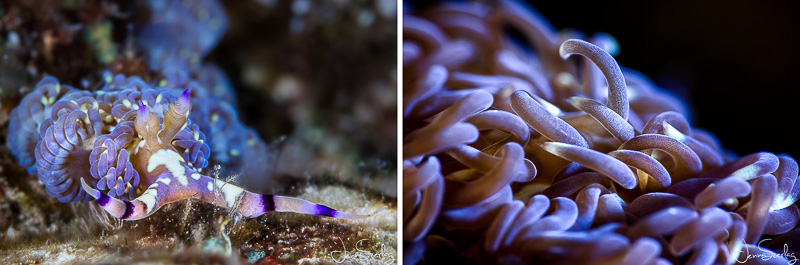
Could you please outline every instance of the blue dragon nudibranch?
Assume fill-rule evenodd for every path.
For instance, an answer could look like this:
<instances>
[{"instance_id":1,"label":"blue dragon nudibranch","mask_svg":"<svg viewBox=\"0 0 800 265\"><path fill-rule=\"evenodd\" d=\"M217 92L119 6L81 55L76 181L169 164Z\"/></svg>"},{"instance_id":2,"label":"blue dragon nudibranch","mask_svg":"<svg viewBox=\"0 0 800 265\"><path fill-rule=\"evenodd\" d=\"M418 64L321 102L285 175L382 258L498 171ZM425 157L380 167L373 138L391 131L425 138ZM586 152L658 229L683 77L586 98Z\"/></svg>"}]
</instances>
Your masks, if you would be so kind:
<instances>
[{"instance_id":1,"label":"blue dragon nudibranch","mask_svg":"<svg viewBox=\"0 0 800 265\"><path fill-rule=\"evenodd\" d=\"M215 141L226 147L237 145L244 150L258 150L263 145L251 131L243 130L230 106L197 97L208 93L201 85L186 85L186 89L161 86L152 87L140 78L117 75L100 90L92 92L61 85L54 77L45 77L22 101L11 113L8 144L21 164L37 174L48 194L62 202L84 202L94 198L99 205L114 217L126 220L135 220L148 217L165 204L188 198L194 198L236 211L246 217L255 217L270 211L294 212L346 219L368 218L381 210L368 214L355 214L337 211L329 207L290 197L252 193L234 185L200 173L211 160L225 165L231 158L216 159L203 128L216 132ZM192 112L193 101L206 105L202 110Z\"/></svg>"}]
</instances>

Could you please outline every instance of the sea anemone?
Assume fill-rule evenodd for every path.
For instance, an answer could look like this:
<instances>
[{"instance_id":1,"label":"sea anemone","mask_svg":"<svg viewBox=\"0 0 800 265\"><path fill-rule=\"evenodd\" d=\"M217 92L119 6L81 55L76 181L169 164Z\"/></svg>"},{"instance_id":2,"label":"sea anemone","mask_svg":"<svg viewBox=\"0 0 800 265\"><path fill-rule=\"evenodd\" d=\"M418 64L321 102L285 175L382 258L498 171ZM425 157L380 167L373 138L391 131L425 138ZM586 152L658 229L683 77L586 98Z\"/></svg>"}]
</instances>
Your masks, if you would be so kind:
<instances>
[{"instance_id":1,"label":"sea anemone","mask_svg":"<svg viewBox=\"0 0 800 265\"><path fill-rule=\"evenodd\" d=\"M502 1L492 4L473 3L443 4L404 15L403 65L404 69L403 108L403 173L405 261L412 264L423 260L426 253L455 253L479 263L568 264L701 264L734 263L755 254L770 255L773 262L788 262L780 245L758 246L761 240L778 234L781 243L797 233L798 165L792 157L762 152L737 158L723 149L713 135L690 125L686 105L678 98L658 88L642 74L619 66L613 56L617 49L615 39L604 33L585 38L575 32L556 32L542 17L514 1ZM521 33L523 41L511 39L508 29Z\"/></svg>"}]
</instances>

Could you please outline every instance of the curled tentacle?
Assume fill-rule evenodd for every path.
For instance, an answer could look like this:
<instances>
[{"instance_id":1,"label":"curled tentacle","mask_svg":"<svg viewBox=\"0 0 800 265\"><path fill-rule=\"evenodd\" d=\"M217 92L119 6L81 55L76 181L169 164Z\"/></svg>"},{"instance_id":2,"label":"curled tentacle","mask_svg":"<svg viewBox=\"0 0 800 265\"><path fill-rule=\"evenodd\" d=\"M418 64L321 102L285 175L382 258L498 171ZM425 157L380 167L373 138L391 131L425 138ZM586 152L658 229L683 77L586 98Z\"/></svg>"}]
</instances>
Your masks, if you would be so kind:
<instances>
[{"instance_id":1,"label":"curled tentacle","mask_svg":"<svg viewBox=\"0 0 800 265\"><path fill-rule=\"evenodd\" d=\"M491 95L482 91L470 94L443 111L426 126L418 130L417 135L423 135L427 133L433 134L437 137L418 137L413 134L405 137L403 149L403 157L409 158L432 153L444 151L452 148L459 144L473 142L478 136L477 128L472 124L461 122L470 115L484 110L490 106L492 101Z\"/></svg>"},{"instance_id":2,"label":"curled tentacle","mask_svg":"<svg viewBox=\"0 0 800 265\"><path fill-rule=\"evenodd\" d=\"M483 176L471 181L455 181L447 180L447 188L445 192L445 199L444 204L451 207L457 208L474 204L487 198L497 193L510 182L512 181L517 170L517 165L521 163L523 151L521 146L514 143L510 143L501 148L500 155L504 158Z\"/></svg>"},{"instance_id":3,"label":"curled tentacle","mask_svg":"<svg viewBox=\"0 0 800 265\"><path fill-rule=\"evenodd\" d=\"M706 144L697 140L690 136L684 134L667 123L663 123L664 128L663 133L670 137L678 140L687 145L690 149L696 153L703 163L705 168L715 168L723 165L724 161L723 156Z\"/></svg>"},{"instance_id":4,"label":"curled tentacle","mask_svg":"<svg viewBox=\"0 0 800 265\"><path fill-rule=\"evenodd\" d=\"M647 134L637 136L619 146L619 149L624 149L640 151L648 149L657 149L665 151L675 160L673 177L681 180L699 174L702 170L702 162L695 152L691 150L688 146L673 138L667 136L656 134Z\"/></svg>"},{"instance_id":5,"label":"curled tentacle","mask_svg":"<svg viewBox=\"0 0 800 265\"><path fill-rule=\"evenodd\" d=\"M414 192L422 199L406 205L406 211L403 212L409 216L404 216L404 224L406 228L404 231L404 239L413 239L418 240L423 237L432 226L441 209L441 202L443 201L444 181L439 171L440 167L438 160L434 156L417 166L410 165L404 166L403 172L404 176L404 197L413 197Z\"/></svg>"},{"instance_id":6,"label":"curled tentacle","mask_svg":"<svg viewBox=\"0 0 800 265\"><path fill-rule=\"evenodd\" d=\"M564 59L573 54L583 55L588 58L598 66L609 84L608 107L619 115L623 120L627 120L629 113L629 104L627 96L627 89L621 69L617 63L610 54L597 46L581 40L571 39L561 43L559 52Z\"/></svg>"},{"instance_id":7,"label":"curled tentacle","mask_svg":"<svg viewBox=\"0 0 800 265\"><path fill-rule=\"evenodd\" d=\"M798 199L798 191L800 191L796 186L798 186L796 182L799 170L797 162L789 156L780 155L778 156L779 162L779 166L773 173L778 182L778 188L775 201L773 202L772 209L781 209L793 204Z\"/></svg>"},{"instance_id":8,"label":"curled tentacle","mask_svg":"<svg viewBox=\"0 0 800 265\"><path fill-rule=\"evenodd\" d=\"M522 239L526 237L531 237L539 233L550 231L565 231L571 227L577 219L578 215L578 208L574 201L564 198L557 197L551 200L553 203L554 210L548 215L531 224L521 231L519 235L515 238Z\"/></svg>"},{"instance_id":9,"label":"curled tentacle","mask_svg":"<svg viewBox=\"0 0 800 265\"><path fill-rule=\"evenodd\" d=\"M524 203L515 200L505 206L498 214L498 215L506 218L496 218L492 223L487 230L487 240L485 241L484 248L487 252L494 253L498 251L507 232L513 227L512 224L515 220L515 217L519 215L525 208Z\"/></svg>"},{"instance_id":10,"label":"curled tentacle","mask_svg":"<svg viewBox=\"0 0 800 265\"><path fill-rule=\"evenodd\" d=\"M536 222L538 220L547 212L550 206L550 199L542 195L538 195L531 198L524 208L516 218L512 218L514 221L510 229L504 234L498 233L496 237L504 237L503 247L507 248L511 246L521 231L525 228Z\"/></svg>"},{"instance_id":11,"label":"curled tentacle","mask_svg":"<svg viewBox=\"0 0 800 265\"><path fill-rule=\"evenodd\" d=\"M607 189L608 191L608 187L613 187L612 181L607 177L600 173L596 172L582 172L563 179L548 187L541 193L550 197L557 197L561 196L565 197L570 196L584 188L594 184L598 184Z\"/></svg>"},{"instance_id":12,"label":"curled tentacle","mask_svg":"<svg viewBox=\"0 0 800 265\"><path fill-rule=\"evenodd\" d=\"M582 147L588 147L588 143L573 127L557 117L551 114L541 105L533 99L530 95L522 91L516 91L511 97L512 107L517 114L537 131L549 139L553 141L566 143Z\"/></svg>"},{"instance_id":13,"label":"curled tentacle","mask_svg":"<svg viewBox=\"0 0 800 265\"><path fill-rule=\"evenodd\" d=\"M502 158L500 158L487 154L467 145L461 145L447 152L450 156L469 167L476 169L482 172L487 172L491 170L496 163L502 162ZM532 180L536 175L536 168L530 160L524 159L525 160L524 166L517 166L517 172L514 177L514 181L519 182L526 182Z\"/></svg>"},{"instance_id":14,"label":"curled tentacle","mask_svg":"<svg viewBox=\"0 0 800 265\"><path fill-rule=\"evenodd\" d=\"M671 207L664 210L656 212L641 219L628 231L628 236L634 239L647 236L648 237L671 234L679 228L699 217L697 211L688 208L680 207Z\"/></svg>"},{"instance_id":15,"label":"curled tentacle","mask_svg":"<svg viewBox=\"0 0 800 265\"><path fill-rule=\"evenodd\" d=\"M507 111L512 111L508 105L511 93L520 90L530 93L534 93L534 88L525 81L515 77L505 76L487 76L469 73L453 72L450 76L445 85L448 86L464 89L477 87L481 90L491 93L495 99L493 107ZM532 96L546 107L548 111L552 111L557 112L557 107L542 99L537 96Z\"/></svg>"},{"instance_id":16,"label":"curled tentacle","mask_svg":"<svg viewBox=\"0 0 800 265\"><path fill-rule=\"evenodd\" d=\"M403 146L403 154L405 158L410 158L429 153L439 152L453 148L460 144L472 142L478 137L478 132L474 125L466 123L457 123L437 133L433 137L417 140Z\"/></svg>"},{"instance_id":17,"label":"curled tentacle","mask_svg":"<svg viewBox=\"0 0 800 265\"><path fill-rule=\"evenodd\" d=\"M779 163L780 163L778 157L773 154L764 152L760 152L744 156L732 162L707 172L704 177L721 178L733 176L748 180L773 172L778 169Z\"/></svg>"},{"instance_id":18,"label":"curled tentacle","mask_svg":"<svg viewBox=\"0 0 800 265\"><path fill-rule=\"evenodd\" d=\"M503 190L476 204L461 208L449 209L443 209L440 216L438 217L437 224L450 229L461 229L466 230L482 228L488 226L503 206L513 201L511 188L507 186Z\"/></svg>"},{"instance_id":19,"label":"curled tentacle","mask_svg":"<svg viewBox=\"0 0 800 265\"><path fill-rule=\"evenodd\" d=\"M636 178L628 167L619 160L605 154L589 149L573 145L555 142L545 142L540 145L547 151L570 161L573 161L604 174L626 189L633 189L637 183Z\"/></svg>"},{"instance_id":20,"label":"curled tentacle","mask_svg":"<svg viewBox=\"0 0 800 265\"><path fill-rule=\"evenodd\" d=\"M670 193L652 192L638 197L631 202L626 209L626 211L634 216L641 218L649 215L657 211L671 207L681 207L691 209L695 209L695 206L688 200L682 197Z\"/></svg>"},{"instance_id":21,"label":"curled tentacle","mask_svg":"<svg viewBox=\"0 0 800 265\"><path fill-rule=\"evenodd\" d=\"M621 161L631 167L641 171L638 175L638 181L641 188L643 191L647 188L649 181L649 177L653 178L656 182L659 189L663 189L667 187L671 184L671 179L669 174L665 167L659 162L650 156L638 151L624 150L616 150L608 153L608 155ZM645 174L641 174L642 171Z\"/></svg>"},{"instance_id":22,"label":"curled tentacle","mask_svg":"<svg viewBox=\"0 0 800 265\"><path fill-rule=\"evenodd\" d=\"M569 230L576 231L582 231L590 228L595 220L600 200L600 196L604 193L602 187L598 187L596 183L581 190L576 197L575 202L577 203L579 210L579 214L574 226Z\"/></svg>"},{"instance_id":23,"label":"curled tentacle","mask_svg":"<svg viewBox=\"0 0 800 265\"><path fill-rule=\"evenodd\" d=\"M530 133L526 123L518 116L505 111L495 110L489 110L475 114L465 121L474 124L479 130L492 129L496 129L507 132L514 136L522 144L526 143L530 137Z\"/></svg>"},{"instance_id":24,"label":"curled tentacle","mask_svg":"<svg viewBox=\"0 0 800 265\"><path fill-rule=\"evenodd\" d=\"M770 175L766 175L757 179L753 183L751 200L746 219L747 227L748 233L747 231L746 241L752 244L756 243L761 236L766 226L768 219L770 207L774 199L775 193L777 189L777 182L774 176Z\"/></svg>"},{"instance_id":25,"label":"curled tentacle","mask_svg":"<svg viewBox=\"0 0 800 265\"><path fill-rule=\"evenodd\" d=\"M633 126L631 125L617 113L612 110L601 103L591 99L579 97L572 97L568 99L572 105L581 110L586 112L603 125L603 127L607 130L616 138L621 142L625 142L634 137L635 133Z\"/></svg>"},{"instance_id":26,"label":"curled tentacle","mask_svg":"<svg viewBox=\"0 0 800 265\"><path fill-rule=\"evenodd\" d=\"M648 238L641 238L635 242L628 248L620 253L621 254L611 256L599 261L598 264L648 264L655 261L659 256L661 252L661 246L658 241Z\"/></svg>"},{"instance_id":27,"label":"curled tentacle","mask_svg":"<svg viewBox=\"0 0 800 265\"><path fill-rule=\"evenodd\" d=\"M698 194L695 198L695 204L698 208L703 209L709 207L713 207L723 203L727 200L735 199L741 197L743 197L750 194L751 188L747 182L738 178L731 178L729 177L714 183Z\"/></svg>"},{"instance_id":28,"label":"curled tentacle","mask_svg":"<svg viewBox=\"0 0 800 265\"><path fill-rule=\"evenodd\" d=\"M778 209L771 209L768 214L767 221L763 233L769 235L777 235L782 234L788 232L797 226L798 222L800 219L800 211L796 205L792 205L786 208Z\"/></svg>"},{"instance_id":29,"label":"curled tentacle","mask_svg":"<svg viewBox=\"0 0 800 265\"><path fill-rule=\"evenodd\" d=\"M445 68L440 65L433 65L428 70L427 74L424 79L420 80L417 86L421 89L409 90L408 94L412 92L415 94L409 94L404 97L404 103L403 105L405 109L404 116L407 116L410 111L416 106L418 102L426 97L430 94L440 89L444 84L447 78L447 73Z\"/></svg>"},{"instance_id":30,"label":"curled tentacle","mask_svg":"<svg viewBox=\"0 0 800 265\"><path fill-rule=\"evenodd\" d=\"M680 113L672 111L667 111L658 114L652 117L644 126L642 130L642 134L657 134L662 133L665 127L663 126L667 124L678 130L681 133L685 135L693 135L691 127L686 119Z\"/></svg>"}]
</instances>

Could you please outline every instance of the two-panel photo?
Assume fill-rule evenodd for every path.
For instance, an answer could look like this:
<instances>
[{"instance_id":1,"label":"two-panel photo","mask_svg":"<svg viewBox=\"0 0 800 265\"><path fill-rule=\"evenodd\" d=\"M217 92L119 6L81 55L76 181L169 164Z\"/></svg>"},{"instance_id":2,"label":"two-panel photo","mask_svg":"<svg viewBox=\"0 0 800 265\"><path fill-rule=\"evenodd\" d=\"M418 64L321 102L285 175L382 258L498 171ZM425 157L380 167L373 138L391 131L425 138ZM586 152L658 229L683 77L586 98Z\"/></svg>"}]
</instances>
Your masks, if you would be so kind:
<instances>
[{"instance_id":1,"label":"two-panel photo","mask_svg":"<svg viewBox=\"0 0 800 265\"><path fill-rule=\"evenodd\" d=\"M800 6L790 1L734 1L715 3L689 0L638 2L487 0L481 1L311 0L0 0L0 264L566 264L642 265L795 264L800 254L799 126Z\"/></svg>"}]
</instances>

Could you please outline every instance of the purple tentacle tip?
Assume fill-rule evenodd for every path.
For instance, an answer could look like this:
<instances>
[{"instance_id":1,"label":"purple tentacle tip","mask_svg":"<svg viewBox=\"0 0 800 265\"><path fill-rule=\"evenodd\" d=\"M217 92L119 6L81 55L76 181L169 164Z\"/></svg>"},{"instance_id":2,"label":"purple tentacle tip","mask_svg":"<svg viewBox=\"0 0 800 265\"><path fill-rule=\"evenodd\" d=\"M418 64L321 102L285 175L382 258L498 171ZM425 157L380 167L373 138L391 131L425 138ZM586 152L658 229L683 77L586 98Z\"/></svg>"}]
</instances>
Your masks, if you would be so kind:
<instances>
[{"instance_id":1,"label":"purple tentacle tip","mask_svg":"<svg viewBox=\"0 0 800 265\"><path fill-rule=\"evenodd\" d=\"M138 115L144 115L146 113L147 107L143 102L144 101L140 101L142 100L138 101L138 105L139 107L138 111Z\"/></svg>"},{"instance_id":2,"label":"purple tentacle tip","mask_svg":"<svg viewBox=\"0 0 800 265\"><path fill-rule=\"evenodd\" d=\"M189 88L185 89L175 103L175 111L180 114L185 114L191 111L191 101L190 99L191 87L187 87Z\"/></svg>"},{"instance_id":3,"label":"purple tentacle tip","mask_svg":"<svg viewBox=\"0 0 800 265\"><path fill-rule=\"evenodd\" d=\"M190 97L191 89L191 87L190 87L183 91L179 99L180 100L184 101L188 101Z\"/></svg>"}]
</instances>

